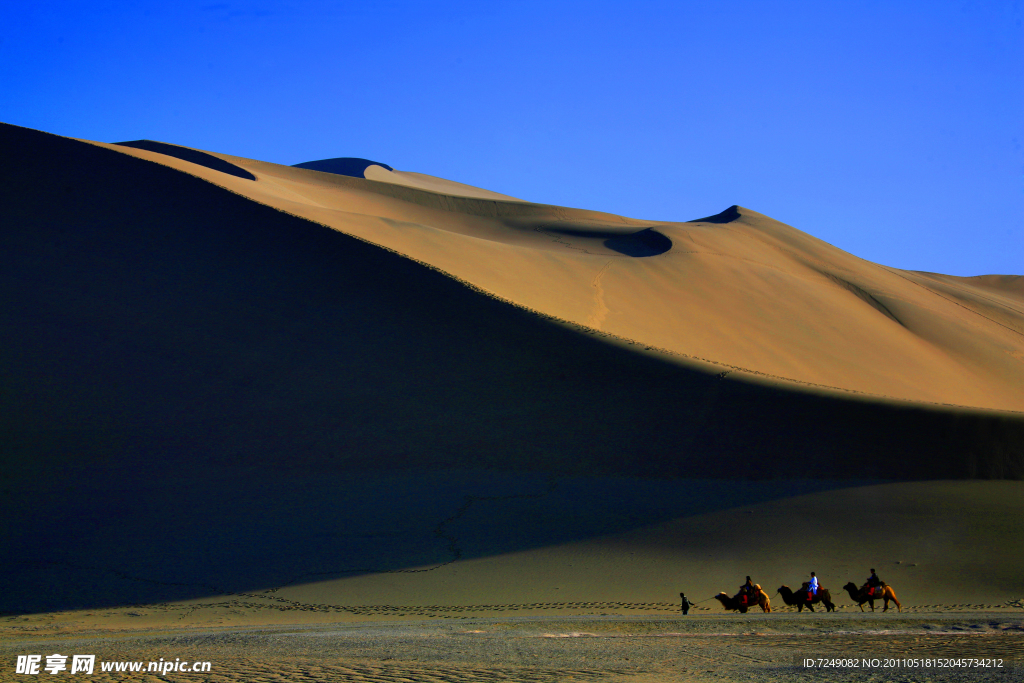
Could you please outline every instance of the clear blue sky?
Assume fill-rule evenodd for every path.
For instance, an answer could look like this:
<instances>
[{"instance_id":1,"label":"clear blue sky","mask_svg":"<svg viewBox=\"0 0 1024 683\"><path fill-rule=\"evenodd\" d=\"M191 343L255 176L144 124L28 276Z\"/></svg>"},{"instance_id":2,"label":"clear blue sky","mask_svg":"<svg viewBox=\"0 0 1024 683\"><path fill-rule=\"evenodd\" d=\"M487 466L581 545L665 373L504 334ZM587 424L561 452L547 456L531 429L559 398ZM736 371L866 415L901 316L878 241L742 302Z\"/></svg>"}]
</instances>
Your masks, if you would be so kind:
<instances>
[{"instance_id":1,"label":"clear blue sky","mask_svg":"<svg viewBox=\"0 0 1024 683\"><path fill-rule=\"evenodd\" d=\"M761 2L401 2L36 2L0 0L0 120L68 136L107 141L147 138L285 164L338 156L358 156L495 190L532 201L601 210L645 219L690 220L739 204L767 214L860 256L886 265L964 275L1024 272L1024 6L1013 1Z\"/></svg>"}]
</instances>

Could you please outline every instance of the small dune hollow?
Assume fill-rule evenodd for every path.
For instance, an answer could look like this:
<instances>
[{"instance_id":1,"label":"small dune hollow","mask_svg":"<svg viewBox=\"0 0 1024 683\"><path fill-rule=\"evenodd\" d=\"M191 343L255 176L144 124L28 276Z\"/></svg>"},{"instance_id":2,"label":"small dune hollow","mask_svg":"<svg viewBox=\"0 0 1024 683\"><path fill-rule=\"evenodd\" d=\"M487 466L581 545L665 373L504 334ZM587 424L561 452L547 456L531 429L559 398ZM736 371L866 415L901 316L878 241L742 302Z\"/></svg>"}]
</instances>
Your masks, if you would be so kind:
<instances>
[{"instance_id":1,"label":"small dune hollow","mask_svg":"<svg viewBox=\"0 0 1024 683\"><path fill-rule=\"evenodd\" d=\"M395 170L388 165L380 162L359 158L342 157L299 163L293 167L359 178L365 178L365 171L370 166L380 166L390 171Z\"/></svg>"},{"instance_id":2,"label":"small dune hollow","mask_svg":"<svg viewBox=\"0 0 1024 683\"><path fill-rule=\"evenodd\" d=\"M649 257L664 254L672 248L672 241L666 236L650 228L631 233L611 232L606 229L587 229L546 226L540 230L545 234L556 237L561 243L578 245L580 249L594 253L593 245L599 242L604 248L621 255L632 257ZM589 241L591 247L586 246Z\"/></svg>"},{"instance_id":3,"label":"small dune hollow","mask_svg":"<svg viewBox=\"0 0 1024 683\"><path fill-rule=\"evenodd\" d=\"M613 237L605 240L604 244L607 248L627 256L636 257L645 257L656 256L668 252L672 247L672 242L668 237L651 229L646 229L632 234Z\"/></svg>"}]
</instances>

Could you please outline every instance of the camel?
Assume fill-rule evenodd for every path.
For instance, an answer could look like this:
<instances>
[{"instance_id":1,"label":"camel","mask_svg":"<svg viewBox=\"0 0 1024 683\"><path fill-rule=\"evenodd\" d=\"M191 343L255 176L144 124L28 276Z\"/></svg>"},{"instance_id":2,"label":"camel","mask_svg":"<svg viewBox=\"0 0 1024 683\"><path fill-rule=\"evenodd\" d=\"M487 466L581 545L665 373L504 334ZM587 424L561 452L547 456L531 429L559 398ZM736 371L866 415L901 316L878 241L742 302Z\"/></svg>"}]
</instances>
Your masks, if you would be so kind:
<instances>
[{"instance_id":1,"label":"camel","mask_svg":"<svg viewBox=\"0 0 1024 683\"><path fill-rule=\"evenodd\" d=\"M718 600L726 610L737 610L741 613L746 613L753 604L742 604L738 595L734 597L729 597L724 591L713 597ZM768 595L763 591L759 585L755 585L757 592L757 604L762 608L763 612L771 612L770 601Z\"/></svg>"},{"instance_id":2,"label":"camel","mask_svg":"<svg viewBox=\"0 0 1024 683\"><path fill-rule=\"evenodd\" d=\"M835 611L835 606L831 600L830 592L826 589L820 587L812 600L807 599L807 590L792 591L789 587L783 585L777 591L782 598L785 604L798 607L798 611L802 612L805 605L810 611L814 611L812 604L820 602L824 604L827 612Z\"/></svg>"},{"instance_id":3,"label":"camel","mask_svg":"<svg viewBox=\"0 0 1024 683\"><path fill-rule=\"evenodd\" d=\"M848 593L853 601L859 605L863 612L863 603L868 602L873 612L875 599L883 599L884 603L883 612L888 609L888 605L890 600L896 604L899 612L902 612L901 604L896 597L894 591L890 586L883 584L883 591L881 596L869 596L864 588L858 588L852 581L843 586Z\"/></svg>"}]
</instances>

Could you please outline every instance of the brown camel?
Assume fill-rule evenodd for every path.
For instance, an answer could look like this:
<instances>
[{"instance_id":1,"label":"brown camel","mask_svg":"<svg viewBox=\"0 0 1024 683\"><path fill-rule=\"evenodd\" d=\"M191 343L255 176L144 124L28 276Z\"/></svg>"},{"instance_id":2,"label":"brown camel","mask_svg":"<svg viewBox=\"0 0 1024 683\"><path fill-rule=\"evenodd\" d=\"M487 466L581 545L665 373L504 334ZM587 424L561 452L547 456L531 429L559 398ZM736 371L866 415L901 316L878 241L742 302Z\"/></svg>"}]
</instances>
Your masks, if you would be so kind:
<instances>
[{"instance_id":1,"label":"brown camel","mask_svg":"<svg viewBox=\"0 0 1024 683\"><path fill-rule=\"evenodd\" d=\"M835 611L835 607L831 600L830 592L826 589L820 587L811 601L807 599L807 590L792 591L789 587L783 585L777 591L782 598L785 604L798 607L798 611L802 612L805 605L810 611L814 611L812 604L819 603L823 603L827 612Z\"/></svg>"},{"instance_id":2,"label":"brown camel","mask_svg":"<svg viewBox=\"0 0 1024 683\"><path fill-rule=\"evenodd\" d=\"M843 587L848 593L851 599L860 606L863 612L863 605L866 601L874 612L874 601L881 598L884 602L883 612L887 611L890 600L895 603L899 612L902 612L901 604L896 597L894 591L890 586L883 584L883 590L881 595L869 595L866 587L858 588L853 582L849 582Z\"/></svg>"},{"instance_id":3,"label":"brown camel","mask_svg":"<svg viewBox=\"0 0 1024 683\"><path fill-rule=\"evenodd\" d=\"M755 603L742 603L739 595L730 598L724 591L713 597L718 600L726 610L737 610L741 613L746 613L750 607L753 607ZM759 585L754 585L757 591L756 600L756 604L760 606L764 612L771 612L770 601L768 595L763 591Z\"/></svg>"}]
</instances>

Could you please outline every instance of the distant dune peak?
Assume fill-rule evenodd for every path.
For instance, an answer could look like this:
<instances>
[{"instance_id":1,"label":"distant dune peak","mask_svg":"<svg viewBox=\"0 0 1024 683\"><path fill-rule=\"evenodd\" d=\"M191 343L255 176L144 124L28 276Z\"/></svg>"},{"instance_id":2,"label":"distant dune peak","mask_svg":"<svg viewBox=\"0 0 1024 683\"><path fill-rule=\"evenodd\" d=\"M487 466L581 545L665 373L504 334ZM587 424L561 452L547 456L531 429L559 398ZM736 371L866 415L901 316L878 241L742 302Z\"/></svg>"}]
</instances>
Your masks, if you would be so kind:
<instances>
[{"instance_id":1,"label":"distant dune peak","mask_svg":"<svg viewBox=\"0 0 1024 683\"><path fill-rule=\"evenodd\" d=\"M248 180L257 180L253 174L223 159L208 153L177 145L149 140L138 140L114 143L119 146L128 147L159 153L230 175Z\"/></svg>"},{"instance_id":2,"label":"distant dune peak","mask_svg":"<svg viewBox=\"0 0 1024 683\"><path fill-rule=\"evenodd\" d=\"M365 171L369 166L379 166L390 171L395 171L389 165L371 160L359 158L342 157L305 162L293 165L294 167L359 178L366 178Z\"/></svg>"},{"instance_id":3,"label":"distant dune peak","mask_svg":"<svg viewBox=\"0 0 1024 683\"><path fill-rule=\"evenodd\" d=\"M740 207L737 205L733 205L718 214L703 218L693 220L687 222L700 223L716 223L720 224L729 223L738 220L741 216Z\"/></svg>"}]
</instances>

